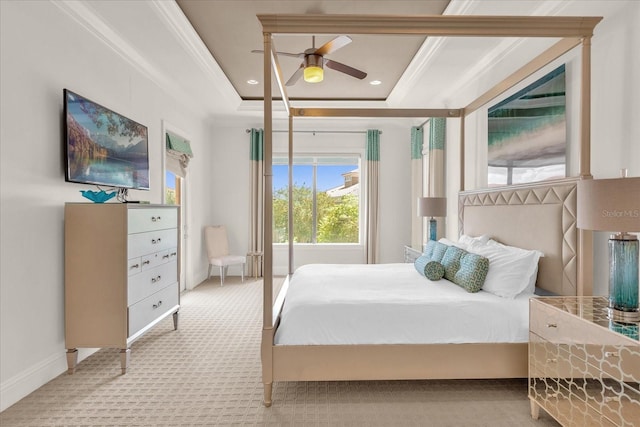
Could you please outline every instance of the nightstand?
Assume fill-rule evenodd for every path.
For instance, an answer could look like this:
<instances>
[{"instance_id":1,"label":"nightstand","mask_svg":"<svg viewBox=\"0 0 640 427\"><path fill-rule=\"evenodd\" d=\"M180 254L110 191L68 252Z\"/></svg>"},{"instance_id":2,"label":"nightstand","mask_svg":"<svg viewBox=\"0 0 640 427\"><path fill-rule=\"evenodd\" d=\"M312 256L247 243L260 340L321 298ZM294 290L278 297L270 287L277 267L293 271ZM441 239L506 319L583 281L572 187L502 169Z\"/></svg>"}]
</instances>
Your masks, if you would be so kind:
<instances>
[{"instance_id":1,"label":"nightstand","mask_svg":"<svg viewBox=\"0 0 640 427\"><path fill-rule=\"evenodd\" d=\"M640 343L638 335L640 323L617 323L607 318L607 297L541 297L530 299L529 378L528 394L531 401L532 418L538 419L539 407L543 409L564 426L638 426L640 422Z\"/></svg>"},{"instance_id":2,"label":"nightstand","mask_svg":"<svg viewBox=\"0 0 640 427\"><path fill-rule=\"evenodd\" d=\"M418 257L422 255L422 252L411 247L405 245L404 248L404 262L407 263L413 263Z\"/></svg>"}]
</instances>

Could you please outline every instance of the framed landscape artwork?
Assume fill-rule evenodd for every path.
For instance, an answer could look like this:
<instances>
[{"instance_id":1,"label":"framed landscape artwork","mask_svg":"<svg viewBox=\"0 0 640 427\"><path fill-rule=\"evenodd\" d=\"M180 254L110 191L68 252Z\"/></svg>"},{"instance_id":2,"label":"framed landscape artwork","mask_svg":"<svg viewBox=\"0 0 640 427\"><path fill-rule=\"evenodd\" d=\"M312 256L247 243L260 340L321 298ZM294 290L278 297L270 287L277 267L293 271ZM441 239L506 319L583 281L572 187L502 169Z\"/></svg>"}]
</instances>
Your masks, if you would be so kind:
<instances>
[{"instance_id":1,"label":"framed landscape artwork","mask_svg":"<svg viewBox=\"0 0 640 427\"><path fill-rule=\"evenodd\" d=\"M499 186L566 178L566 101L565 66L564 64L508 98L489 108L488 113L488 186Z\"/></svg>"}]
</instances>

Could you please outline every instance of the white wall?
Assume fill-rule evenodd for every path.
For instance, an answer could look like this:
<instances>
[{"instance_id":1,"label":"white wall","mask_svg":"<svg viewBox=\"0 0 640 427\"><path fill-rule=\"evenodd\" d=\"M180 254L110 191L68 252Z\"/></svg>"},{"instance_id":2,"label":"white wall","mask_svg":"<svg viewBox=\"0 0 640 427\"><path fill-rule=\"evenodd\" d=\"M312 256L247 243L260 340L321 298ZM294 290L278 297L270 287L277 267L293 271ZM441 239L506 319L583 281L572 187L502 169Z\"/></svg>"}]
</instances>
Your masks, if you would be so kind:
<instances>
[{"instance_id":1,"label":"white wall","mask_svg":"<svg viewBox=\"0 0 640 427\"><path fill-rule=\"evenodd\" d=\"M159 203L161 199L163 141L160 123L165 120L189 132L195 157L190 166L188 194L190 205L188 221L197 229L208 215L210 193L208 186L209 126L205 118L164 91L56 6L48 2L2 2L1 25L2 70L1 75L1 197L0 370L1 410L66 370L64 335L63 211L65 202L84 202L78 190L92 187L64 182L62 133L63 107L63 88L68 88L148 126L149 138L151 192L132 191L129 197ZM199 240L188 244L192 253L199 248ZM201 278L188 275L187 280L192 282Z\"/></svg>"},{"instance_id":2,"label":"white wall","mask_svg":"<svg viewBox=\"0 0 640 427\"><path fill-rule=\"evenodd\" d=\"M617 12L597 25L592 42L592 109L591 146L592 150L591 171L594 178L618 178L621 168L627 168L629 176L640 176L640 97L640 83L637 78L640 73L640 30L636 24L640 18L640 1L616 2ZM581 54L578 47L498 98L503 98L525 86L563 63L567 63L567 110L569 153L569 176L578 176L577 156L579 140L578 128L580 67ZM486 181L486 106L469 117L465 124L466 152L465 189L484 188ZM459 120L449 119L447 125L447 193L449 200L447 224L447 237L456 237L458 231L456 194L459 189L459 174L457 169L459 146ZM608 294L608 255L607 242L609 233L594 232L594 295L604 295ZM482 92L474 86L475 94L461 93L455 95L460 99L473 99ZM577 9L568 10L566 14L590 14L591 11ZM579 6L595 6L606 2L573 3ZM509 62L499 62L496 67L510 66ZM484 91L497 81L487 82Z\"/></svg>"}]
</instances>

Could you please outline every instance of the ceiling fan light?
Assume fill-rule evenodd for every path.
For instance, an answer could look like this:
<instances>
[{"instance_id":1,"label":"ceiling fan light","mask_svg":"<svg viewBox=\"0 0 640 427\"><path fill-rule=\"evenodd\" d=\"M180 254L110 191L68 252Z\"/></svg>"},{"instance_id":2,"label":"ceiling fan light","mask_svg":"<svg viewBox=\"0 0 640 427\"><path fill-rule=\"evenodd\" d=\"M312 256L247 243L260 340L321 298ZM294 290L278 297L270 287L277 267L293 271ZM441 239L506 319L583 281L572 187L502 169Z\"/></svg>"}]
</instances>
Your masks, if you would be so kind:
<instances>
[{"instance_id":1,"label":"ceiling fan light","mask_svg":"<svg viewBox=\"0 0 640 427\"><path fill-rule=\"evenodd\" d=\"M316 66L307 66L304 70L304 81L311 83L320 83L323 79L323 68Z\"/></svg>"}]
</instances>

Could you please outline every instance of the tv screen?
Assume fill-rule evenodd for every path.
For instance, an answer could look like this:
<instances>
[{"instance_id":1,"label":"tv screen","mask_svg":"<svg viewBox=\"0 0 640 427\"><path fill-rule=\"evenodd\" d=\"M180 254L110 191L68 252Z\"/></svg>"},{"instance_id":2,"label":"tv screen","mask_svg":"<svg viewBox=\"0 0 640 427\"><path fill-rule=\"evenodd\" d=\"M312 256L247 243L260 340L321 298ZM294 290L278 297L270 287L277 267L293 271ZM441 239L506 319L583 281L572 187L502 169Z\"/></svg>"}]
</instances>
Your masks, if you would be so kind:
<instances>
[{"instance_id":1,"label":"tv screen","mask_svg":"<svg viewBox=\"0 0 640 427\"><path fill-rule=\"evenodd\" d=\"M69 90L64 89L65 137L65 179L70 182L100 185L121 188L149 190L148 128Z\"/></svg>"}]
</instances>

